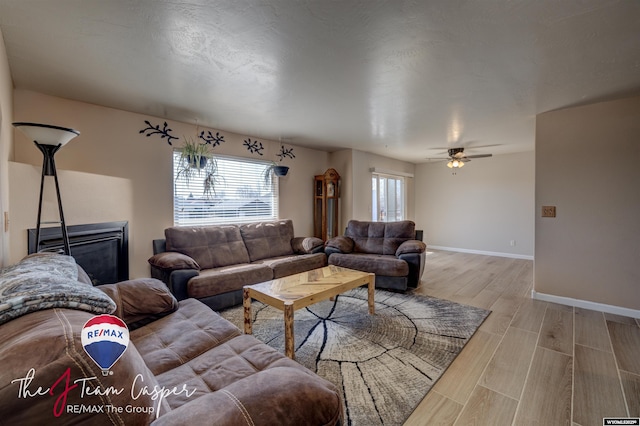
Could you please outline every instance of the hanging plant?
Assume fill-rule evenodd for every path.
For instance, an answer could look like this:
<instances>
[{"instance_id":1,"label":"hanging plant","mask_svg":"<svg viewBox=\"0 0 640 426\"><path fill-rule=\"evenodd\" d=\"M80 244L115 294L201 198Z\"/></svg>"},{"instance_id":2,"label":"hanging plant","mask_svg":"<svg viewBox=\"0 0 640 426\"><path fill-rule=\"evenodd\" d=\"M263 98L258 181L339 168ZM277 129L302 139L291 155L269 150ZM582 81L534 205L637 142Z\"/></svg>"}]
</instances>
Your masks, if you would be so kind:
<instances>
[{"instance_id":1,"label":"hanging plant","mask_svg":"<svg viewBox=\"0 0 640 426\"><path fill-rule=\"evenodd\" d=\"M289 167L280 164L272 160L271 164L266 168L264 174L265 186L269 184L272 174L278 177L282 177L286 176L289 170ZM275 155L278 157L281 163L285 158L289 158L291 159L295 158L295 154L293 152L293 148L285 148L282 144L280 147L280 152Z\"/></svg>"},{"instance_id":2,"label":"hanging plant","mask_svg":"<svg viewBox=\"0 0 640 426\"><path fill-rule=\"evenodd\" d=\"M203 194L208 198L212 198L215 194L215 186L224 179L219 175L218 165L216 160L210 149L210 145L206 143L200 143L190 138L185 137L183 147L182 147L176 175L176 182L182 177L188 186L193 179L201 178L203 185Z\"/></svg>"}]
</instances>

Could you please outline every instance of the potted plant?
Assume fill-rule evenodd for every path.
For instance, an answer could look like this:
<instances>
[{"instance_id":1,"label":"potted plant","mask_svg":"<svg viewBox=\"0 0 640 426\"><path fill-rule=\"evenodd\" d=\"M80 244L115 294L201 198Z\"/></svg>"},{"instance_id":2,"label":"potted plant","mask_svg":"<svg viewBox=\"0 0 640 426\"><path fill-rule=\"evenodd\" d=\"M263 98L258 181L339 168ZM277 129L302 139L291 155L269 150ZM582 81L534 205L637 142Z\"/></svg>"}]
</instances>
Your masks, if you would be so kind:
<instances>
[{"instance_id":1,"label":"potted plant","mask_svg":"<svg viewBox=\"0 0 640 426\"><path fill-rule=\"evenodd\" d=\"M218 167L217 162L210 149L209 145L205 143L200 143L190 138L185 137L176 174L176 182L182 177L188 186L191 180L197 178L203 178L203 193L207 198L211 198L215 193L215 186L222 178L218 174Z\"/></svg>"},{"instance_id":2,"label":"potted plant","mask_svg":"<svg viewBox=\"0 0 640 426\"><path fill-rule=\"evenodd\" d=\"M268 184L271 178L272 174L278 177L286 176L289 170L288 166L281 165L274 161L272 161L270 165L266 168L264 173L265 185L269 185ZM284 158L295 158L295 154L293 152L293 148L287 148L286 149L284 145L280 145L280 151L276 155L279 159L280 163Z\"/></svg>"},{"instance_id":3,"label":"potted plant","mask_svg":"<svg viewBox=\"0 0 640 426\"><path fill-rule=\"evenodd\" d=\"M263 175L264 177L264 182L265 186L269 186L273 175L277 177L282 177L287 175L289 168L288 166L279 165L276 161L272 161L271 164L266 167Z\"/></svg>"},{"instance_id":4,"label":"potted plant","mask_svg":"<svg viewBox=\"0 0 640 426\"><path fill-rule=\"evenodd\" d=\"M273 171L274 175L278 177L282 177L286 176L289 170L289 166L279 165L274 162L270 167Z\"/></svg>"}]
</instances>

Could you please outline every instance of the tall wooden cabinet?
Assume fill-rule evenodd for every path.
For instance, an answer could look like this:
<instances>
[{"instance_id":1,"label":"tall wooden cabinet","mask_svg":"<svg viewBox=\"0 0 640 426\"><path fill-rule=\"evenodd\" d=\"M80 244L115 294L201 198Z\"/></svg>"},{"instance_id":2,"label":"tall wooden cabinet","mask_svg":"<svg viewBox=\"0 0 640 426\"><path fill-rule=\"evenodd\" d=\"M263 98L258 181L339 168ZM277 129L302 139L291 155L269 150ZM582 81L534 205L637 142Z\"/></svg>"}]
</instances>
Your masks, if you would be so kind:
<instances>
[{"instance_id":1,"label":"tall wooden cabinet","mask_svg":"<svg viewBox=\"0 0 640 426\"><path fill-rule=\"evenodd\" d=\"M322 175L316 175L314 181L314 236L320 238L325 241L335 236L339 235L339 187L340 177L335 169L330 168Z\"/></svg>"}]
</instances>

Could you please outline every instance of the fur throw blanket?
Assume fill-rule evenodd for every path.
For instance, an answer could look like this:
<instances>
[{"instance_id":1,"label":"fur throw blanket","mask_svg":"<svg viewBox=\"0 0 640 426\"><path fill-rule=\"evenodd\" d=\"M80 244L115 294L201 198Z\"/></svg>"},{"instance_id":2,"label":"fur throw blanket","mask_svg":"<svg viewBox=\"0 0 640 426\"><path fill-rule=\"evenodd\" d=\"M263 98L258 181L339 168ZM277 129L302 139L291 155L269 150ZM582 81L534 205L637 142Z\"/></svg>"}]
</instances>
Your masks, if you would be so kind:
<instances>
[{"instance_id":1,"label":"fur throw blanket","mask_svg":"<svg viewBox=\"0 0 640 426\"><path fill-rule=\"evenodd\" d=\"M55 308L65 308L82 310L98 314L115 312L116 306L112 299L99 289L87 284L78 281L78 267L73 257L64 255L52 254L38 254L28 256L16 264L0 269L0 324L34 311Z\"/></svg>"}]
</instances>

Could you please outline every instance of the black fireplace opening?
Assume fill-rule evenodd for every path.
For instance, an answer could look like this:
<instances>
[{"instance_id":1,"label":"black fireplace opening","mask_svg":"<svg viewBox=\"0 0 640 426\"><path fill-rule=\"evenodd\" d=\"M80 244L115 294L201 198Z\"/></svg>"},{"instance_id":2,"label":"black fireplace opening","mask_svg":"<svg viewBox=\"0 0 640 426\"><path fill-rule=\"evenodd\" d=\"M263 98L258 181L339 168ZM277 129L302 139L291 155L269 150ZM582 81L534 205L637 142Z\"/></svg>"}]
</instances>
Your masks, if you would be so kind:
<instances>
[{"instance_id":1,"label":"black fireplace opening","mask_svg":"<svg viewBox=\"0 0 640 426\"><path fill-rule=\"evenodd\" d=\"M109 222L68 226L67 231L70 244L71 254L79 265L86 271L94 285L114 283L129 279L128 240L128 221L119 221L117 222ZM40 228L40 252L64 253L64 244L61 227ZM36 253L36 229L28 229L28 254Z\"/></svg>"}]
</instances>

